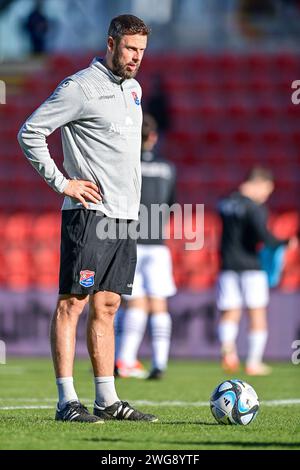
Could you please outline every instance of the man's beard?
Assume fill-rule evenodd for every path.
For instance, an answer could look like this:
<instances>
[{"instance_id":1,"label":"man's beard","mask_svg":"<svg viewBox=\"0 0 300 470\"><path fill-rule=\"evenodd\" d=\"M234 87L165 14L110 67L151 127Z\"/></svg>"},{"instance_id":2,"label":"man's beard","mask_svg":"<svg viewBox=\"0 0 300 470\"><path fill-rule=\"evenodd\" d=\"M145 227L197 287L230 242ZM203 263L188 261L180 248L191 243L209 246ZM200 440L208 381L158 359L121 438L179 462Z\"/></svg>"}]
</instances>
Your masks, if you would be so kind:
<instances>
[{"instance_id":1,"label":"man's beard","mask_svg":"<svg viewBox=\"0 0 300 470\"><path fill-rule=\"evenodd\" d=\"M139 64L134 71L125 70L128 65L128 64L124 65L121 63L120 58L120 53L118 47L117 47L115 52L112 57L113 71L114 74L124 79L129 79L133 78L137 75L139 68Z\"/></svg>"}]
</instances>

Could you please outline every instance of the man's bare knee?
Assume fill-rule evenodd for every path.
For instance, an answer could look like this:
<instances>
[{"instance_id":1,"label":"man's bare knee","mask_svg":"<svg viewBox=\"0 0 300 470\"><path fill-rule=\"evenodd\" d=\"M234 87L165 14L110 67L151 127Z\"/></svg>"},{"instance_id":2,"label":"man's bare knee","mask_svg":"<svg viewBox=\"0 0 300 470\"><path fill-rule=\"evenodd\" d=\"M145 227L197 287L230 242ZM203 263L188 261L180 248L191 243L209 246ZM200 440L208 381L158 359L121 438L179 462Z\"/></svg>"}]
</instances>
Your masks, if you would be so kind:
<instances>
[{"instance_id":1,"label":"man's bare knee","mask_svg":"<svg viewBox=\"0 0 300 470\"><path fill-rule=\"evenodd\" d=\"M104 316L113 317L116 313L120 305L121 299L119 295L113 294L108 294L101 296L96 296L91 302L91 314L95 317L99 317Z\"/></svg>"},{"instance_id":2,"label":"man's bare knee","mask_svg":"<svg viewBox=\"0 0 300 470\"><path fill-rule=\"evenodd\" d=\"M120 300L116 300L110 299L112 300L106 300L99 310L100 310L100 313L105 314L103 315L114 316L115 315L120 305Z\"/></svg>"},{"instance_id":3,"label":"man's bare knee","mask_svg":"<svg viewBox=\"0 0 300 470\"><path fill-rule=\"evenodd\" d=\"M60 296L60 297L57 304L57 315L60 316L75 316L73 317L79 316L82 312L88 300L88 296Z\"/></svg>"}]
</instances>

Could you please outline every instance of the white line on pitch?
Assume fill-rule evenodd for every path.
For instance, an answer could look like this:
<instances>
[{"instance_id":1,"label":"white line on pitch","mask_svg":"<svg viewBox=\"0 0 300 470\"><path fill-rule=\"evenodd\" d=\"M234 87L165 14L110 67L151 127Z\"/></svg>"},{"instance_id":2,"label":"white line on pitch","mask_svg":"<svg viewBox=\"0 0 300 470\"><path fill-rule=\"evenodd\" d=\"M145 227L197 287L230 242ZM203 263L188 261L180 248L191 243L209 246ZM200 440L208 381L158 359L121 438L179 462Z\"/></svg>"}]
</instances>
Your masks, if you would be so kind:
<instances>
[{"instance_id":1,"label":"white line on pitch","mask_svg":"<svg viewBox=\"0 0 300 470\"><path fill-rule=\"evenodd\" d=\"M39 405L41 406L35 405L37 406L8 406L0 407L0 410L32 410L49 409L53 409L53 406L47 406Z\"/></svg>"},{"instance_id":2,"label":"white line on pitch","mask_svg":"<svg viewBox=\"0 0 300 470\"><path fill-rule=\"evenodd\" d=\"M166 401L156 402L144 400L138 400L133 402L138 405L159 406L184 406L201 407L208 406L209 402L202 401L196 402L171 401ZM300 398L298 399L293 399L275 400L261 401L261 404L265 406L277 406L292 405L296 405L300 404Z\"/></svg>"},{"instance_id":3,"label":"white line on pitch","mask_svg":"<svg viewBox=\"0 0 300 470\"><path fill-rule=\"evenodd\" d=\"M164 401L158 402L142 400L131 400L135 405L139 405L159 407L169 406L180 407L204 407L209 406L209 403L204 401L196 402L172 401ZM53 409L53 406L49 405L20 405L18 406L0 406L0 410L24 410ZM284 399L282 400L275 400L263 401L260 403L264 406L277 406L296 405L300 405L300 399ZM89 400L82 400L90 406L94 404ZM42 401L55 402L57 401L53 399L45 399ZM32 402L34 399L27 400L25 398L22 402ZM36 399L37 402L42 400ZM16 400L20 401L21 399Z\"/></svg>"}]
</instances>

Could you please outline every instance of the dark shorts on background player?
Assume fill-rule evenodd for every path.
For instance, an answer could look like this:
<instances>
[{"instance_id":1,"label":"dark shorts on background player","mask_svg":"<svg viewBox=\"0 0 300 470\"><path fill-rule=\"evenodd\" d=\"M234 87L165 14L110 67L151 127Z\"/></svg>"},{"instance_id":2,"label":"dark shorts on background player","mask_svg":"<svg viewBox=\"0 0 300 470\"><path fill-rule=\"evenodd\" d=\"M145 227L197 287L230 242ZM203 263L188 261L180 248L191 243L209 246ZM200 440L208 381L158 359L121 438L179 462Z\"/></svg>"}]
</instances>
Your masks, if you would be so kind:
<instances>
[{"instance_id":1,"label":"dark shorts on background player","mask_svg":"<svg viewBox=\"0 0 300 470\"><path fill-rule=\"evenodd\" d=\"M121 294L131 294L136 264L136 241L128 236L128 231L131 221L125 221L117 219L111 219L99 212L86 209L62 210L61 245L59 294L93 294L99 291L109 291ZM101 239L97 235L97 226L100 222L104 222L108 233L116 233L118 237Z\"/></svg>"}]
</instances>

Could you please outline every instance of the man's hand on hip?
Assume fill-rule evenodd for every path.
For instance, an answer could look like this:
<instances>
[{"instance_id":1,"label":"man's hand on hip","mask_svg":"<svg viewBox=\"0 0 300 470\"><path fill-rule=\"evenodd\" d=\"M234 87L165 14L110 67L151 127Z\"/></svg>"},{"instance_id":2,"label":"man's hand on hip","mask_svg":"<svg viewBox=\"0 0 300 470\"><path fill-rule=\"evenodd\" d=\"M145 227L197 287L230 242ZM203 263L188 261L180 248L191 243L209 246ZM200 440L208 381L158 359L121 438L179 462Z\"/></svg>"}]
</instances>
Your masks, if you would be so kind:
<instances>
[{"instance_id":1,"label":"man's hand on hip","mask_svg":"<svg viewBox=\"0 0 300 470\"><path fill-rule=\"evenodd\" d=\"M99 189L96 184L88 181L80 180L70 180L63 194L71 197L76 199L82 203L84 207L88 209L88 202L91 202L97 204L102 201L102 197Z\"/></svg>"}]
</instances>

